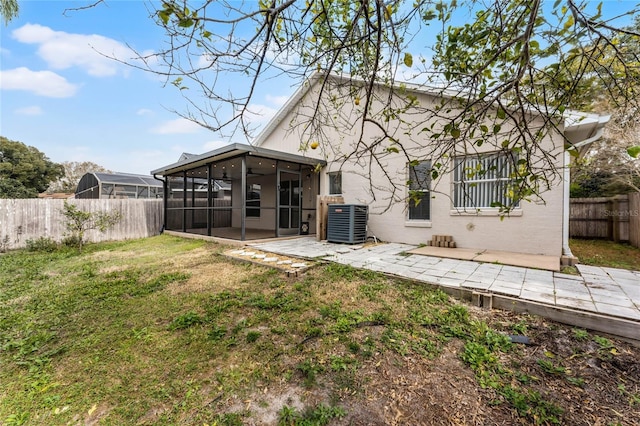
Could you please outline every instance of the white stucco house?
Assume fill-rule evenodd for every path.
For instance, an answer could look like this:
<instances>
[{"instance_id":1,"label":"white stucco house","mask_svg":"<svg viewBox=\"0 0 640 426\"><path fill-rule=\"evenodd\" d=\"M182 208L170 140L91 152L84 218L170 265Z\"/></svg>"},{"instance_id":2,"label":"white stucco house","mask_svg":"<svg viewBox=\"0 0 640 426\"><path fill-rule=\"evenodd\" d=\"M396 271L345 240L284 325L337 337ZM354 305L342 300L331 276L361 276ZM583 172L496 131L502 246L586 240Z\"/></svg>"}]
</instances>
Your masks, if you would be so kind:
<instances>
[{"instance_id":1,"label":"white stucco house","mask_svg":"<svg viewBox=\"0 0 640 426\"><path fill-rule=\"evenodd\" d=\"M496 144L479 144L467 139L455 140L444 157L439 150L445 143L425 137L420 128L438 129L444 115L455 114L455 104L441 92L407 84L394 88L390 103L398 107L381 122L362 122L355 119L357 110L366 107L359 99L359 89L350 82L341 89L319 93L327 78L347 82L346 77L316 74L301 86L250 145L234 144L200 155L192 156L151 172L165 181L165 225L167 229L244 240L315 232L316 206L318 196L341 195L347 204L363 204L369 207L368 234L382 241L424 244L435 235L451 235L459 248L496 250L561 257L571 255L568 245L569 191L569 155L565 149L566 141L579 148L600 138L609 117L578 113L566 114L565 121L556 124L557 131L546 134L540 142L541 154L558 171L538 199L517 203L504 218L494 202L510 203L504 191L518 159L507 149L496 149ZM227 205L217 204L213 181L223 181L231 183L231 202ZM523 125L532 130L542 127L546 117L530 112ZM496 137L513 134L513 129L493 129ZM429 177L437 162L439 174L436 180ZM376 89L388 97L389 88L381 86ZM422 201L418 203L408 200L409 192ZM314 125L307 119L314 115L317 120ZM370 106L384 112L374 101ZM468 170L477 170L483 173L468 174ZM411 104L402 107L408 98Z\"/></svg>"}]
</instances>

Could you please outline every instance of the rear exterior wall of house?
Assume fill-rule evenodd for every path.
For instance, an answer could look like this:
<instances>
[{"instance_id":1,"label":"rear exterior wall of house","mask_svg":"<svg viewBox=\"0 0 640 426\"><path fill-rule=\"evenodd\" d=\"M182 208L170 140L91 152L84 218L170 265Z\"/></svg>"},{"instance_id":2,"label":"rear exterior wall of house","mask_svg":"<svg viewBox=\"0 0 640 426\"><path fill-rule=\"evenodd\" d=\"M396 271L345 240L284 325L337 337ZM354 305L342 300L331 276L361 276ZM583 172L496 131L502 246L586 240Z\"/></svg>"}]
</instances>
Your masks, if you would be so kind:
<instances>
[{"instance_id":1,"label":"rear exterior wall of house","mask_svg":"<svg viewBox=\"0 0 640 426\"><path fill-rule=\"evenodd\" d=\"M355 123L350 118L354 109L364 107L351 102L347 96L343 105L335 111L325 110L322 142L317 149L310 149L310 143L318 138L316 134L303 133L302 117L308 117L317 94L313 86L272 132L259 145L265 148L323 158L329 163L320 173L320 195L329 195L339 190L346 203L369 205L368 234L383 241L416 244L425 244L436 235L450 235L460 248L499 250L521 253L560 256L562 252L563 188L561 179L557 178L538 200L522 201L507 217L501 218L497 208L492 208L487 205L497 197L489 188L492 182L461 183L462 173L480 163L484 165L503 164L499 153L487 146L477 147L461 141L454 141L456 155L442 157L437 144L428 140L419 130L434 123L447 121L408 111L403 121L390 120L384 124L386 130L398 139L410 157L419 159L421 164L411 168L403 151L388 150L391 143L373 144L380 133L378 125ZM563 141L560 134L546 136L541 145L555 160L555 166L561 175L563 164ZM442 163L440 177L425 184L415 184L435 162ZM423 92L416 92L417 106L435 111L437 98ZM412 189L423 191L422 201L416 206L407 201L409 193L408 180ZM362 130L362 140L369 147L345 161L344 156L358 150L359 134ZM531 116L529 124L535 126L542 122L541 117ZM337 172L341 177L341 181L329 184ZM488 174L489 180L499 180L501 176ZM375 161L368 155L372 150L378 154Z\"/></svg>"}]
</instances>

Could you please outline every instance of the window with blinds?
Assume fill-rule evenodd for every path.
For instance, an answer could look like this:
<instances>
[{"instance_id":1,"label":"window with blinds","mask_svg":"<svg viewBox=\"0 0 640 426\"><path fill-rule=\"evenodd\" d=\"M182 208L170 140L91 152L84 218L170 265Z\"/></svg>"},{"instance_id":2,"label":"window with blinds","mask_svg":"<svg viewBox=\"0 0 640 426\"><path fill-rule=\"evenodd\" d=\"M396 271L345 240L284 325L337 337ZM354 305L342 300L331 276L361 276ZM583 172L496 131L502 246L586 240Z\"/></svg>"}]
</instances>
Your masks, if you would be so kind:
<instances>
[{"instance_id":1,"label":"window with blinds","mask_svg":"<svg viewBox=\"0 0 640 426\"><path fill-rule=\"evenodd\" d=\"M462 209L469 208L490 208L498 203L509 207L515 202L509 197L510 183L515 175L517 164L517 158L515 153L496 153L461 157L455 159L455 167L453 173L454 180L453 185L453 207Z\"/></svg>"},{"instance_id":2,"label":"window with blinds","mask_svg":"<svg viewBox=\"0 0 640 426\"><path fill-rule=\"evenodd\" d=\"M423 161L416 165L409 165L409 190L420 196L415 199L409 197L408 220L430 220L430 189L431 165L431 161Z\"/></svg>"}]
</instances>

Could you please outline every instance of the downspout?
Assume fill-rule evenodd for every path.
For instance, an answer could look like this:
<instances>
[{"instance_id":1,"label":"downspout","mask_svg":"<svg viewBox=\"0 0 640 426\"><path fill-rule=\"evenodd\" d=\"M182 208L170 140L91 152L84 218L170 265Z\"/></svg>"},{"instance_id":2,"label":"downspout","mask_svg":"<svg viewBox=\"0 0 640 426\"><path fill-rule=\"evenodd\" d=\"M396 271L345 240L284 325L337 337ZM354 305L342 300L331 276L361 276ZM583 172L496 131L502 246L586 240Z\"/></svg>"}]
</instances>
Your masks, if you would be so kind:
<instances>
[{"instance_id":1,"label":"downspout","mask_svg":"<svg viewBox=\"0 0 640 426\"><path fill-rule=\"evenodd\" d=\"M569 234L570 212L570 168L571 156L568 151L565 150L564 154L563 187L564 191L563 220L563 229L562 252L563 258L574 258L569 245Z\"/></svg>"},{"instance_id":2,"label":"downspout","mask_svg":"<svg viewBox=\"0 0 640 426\"><path fill-rule=\"evenodd\" d=\"M564 168L563 173L564 185L563 228L563 246L562 251L563 257L574 258L569 245L569 234L570 212L570 184L571 174L570 170L571 156L569 152L565 150L564 155ZM602 137L604 130L604 125L600 126L600 121L596 125L595 132L590 137L572 145L581 155L581 148L585 148Z\"/></svg>"},{"instance_id":3,"label":"downspout","mask_svg":"<svg viewBox=\"0 0 640 426\"><path fill-rule=\"evenodd\" d=\"M154 178L163 182L163 213L162 226L160 230L160 234L162 234L166 228L167 206L168 190L167 185L166 178L162 179L158 178L156 174L152 174Z\"/></svg>"}]
</instances>

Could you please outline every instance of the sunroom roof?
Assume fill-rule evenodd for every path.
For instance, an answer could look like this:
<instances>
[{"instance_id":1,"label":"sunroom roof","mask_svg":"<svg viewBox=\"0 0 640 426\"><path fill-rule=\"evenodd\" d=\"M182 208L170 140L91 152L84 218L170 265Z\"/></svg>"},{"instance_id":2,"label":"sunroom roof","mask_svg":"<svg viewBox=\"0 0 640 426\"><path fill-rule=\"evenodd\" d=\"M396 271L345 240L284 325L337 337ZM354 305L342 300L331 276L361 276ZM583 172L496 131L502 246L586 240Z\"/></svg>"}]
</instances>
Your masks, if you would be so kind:
<instances>
[{"instance_id":1,"label":"sunroom roof","mask_svg":"<svg viewBox=\"0 0 640 426\"><path fill-rule=\"evenodd\" d=\"M153 177L154 176L123 173L115 173L93 172L92 174L97 178L98 182L103 183L119 184L138 185L143 185L155 187L163 187L163 182Z\"/></svg>"},{"instance_id":2,"label":"sunroom roof","mask_svg":"<svg viewBox=\"0 0 640 426\"><path fill-rule=\"evenodd\" d=\"M151 171L151 175L160 175L162 176L197 167L213 162L218 161L245 154L258 156L271 159L291 162L308 165L325 165L326 161L314 158L278 151L248 145L235 143L220 148L200 155L196 155L185 158L181 157L181 161Z\"/></svg>"}]
</instances>

